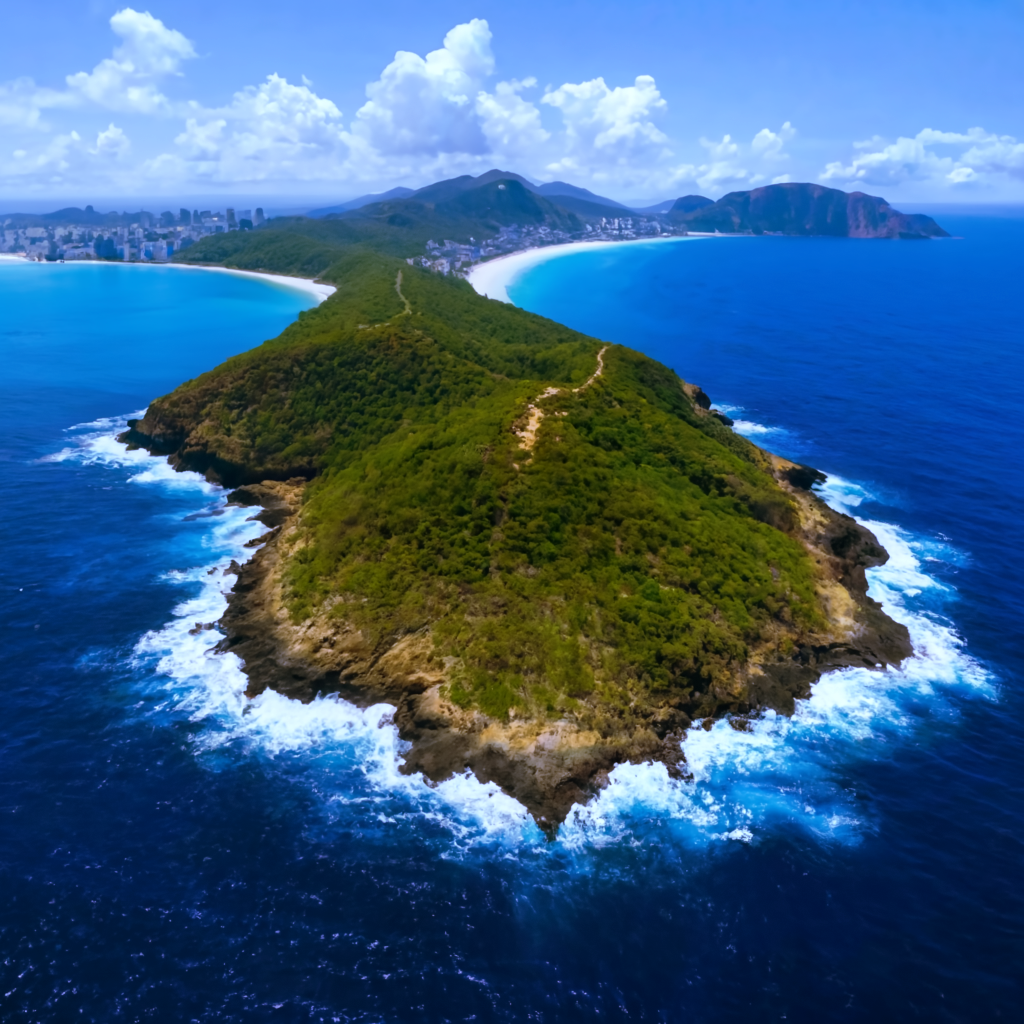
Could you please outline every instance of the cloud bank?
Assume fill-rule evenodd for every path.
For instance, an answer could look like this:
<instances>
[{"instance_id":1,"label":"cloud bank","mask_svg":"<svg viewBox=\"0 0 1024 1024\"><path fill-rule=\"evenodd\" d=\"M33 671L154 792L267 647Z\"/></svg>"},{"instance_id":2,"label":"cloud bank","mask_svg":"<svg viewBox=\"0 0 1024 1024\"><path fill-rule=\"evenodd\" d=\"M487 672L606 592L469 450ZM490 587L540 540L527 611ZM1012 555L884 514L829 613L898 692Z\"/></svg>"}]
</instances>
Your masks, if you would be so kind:
<instances>
[{"instance_id":1,"label":"cloud bank","mask_svg":"<svg viewBox=\"0 0 1024 1024\"><path fill-rule=\"evenodd\" d=\"M720 139L670 139L664 127L669 104L652 76L639 73L632 82L609 82L602 77L541 88L534 76L501 77L488 21L477 18L451 28L438 48L422 56L402 49L365 88L366 101L347 118L331 98L318 94L305 76L299 85L272 71L260 83L241 86L226 105L212 108L195 99L171 99L188 91L187 68L197 57L196 43L149 13L125 7L109 20L117 45L90 70L68 74L61 88L42 87L27 77L0 83L0 188L12 195L91 190L155 195L219 190L353 192L396 183L420 184L440 177L504 166L541 180L567 179L625 197L664 197L695 191L711 194L793 179L799 136L791 122L760 129L747 142L725 133ZM912 184L949 194L976 193L1000 183L1024 184L1024 142L976 128L961 132L928 129L894 141L878 138L852 144L846 157L803 169L803 176L842 188L898 189Z\"/></svg>"}]
</instances>

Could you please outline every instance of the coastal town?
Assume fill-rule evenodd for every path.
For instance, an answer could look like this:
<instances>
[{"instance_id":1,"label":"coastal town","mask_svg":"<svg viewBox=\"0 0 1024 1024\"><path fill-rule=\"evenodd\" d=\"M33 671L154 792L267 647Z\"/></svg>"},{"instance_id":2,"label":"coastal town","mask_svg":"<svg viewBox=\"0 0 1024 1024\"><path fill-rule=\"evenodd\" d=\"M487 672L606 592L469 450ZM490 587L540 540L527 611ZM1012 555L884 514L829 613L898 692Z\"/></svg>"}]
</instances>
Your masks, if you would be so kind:
<instances>
[{"instance_id":1,"label":"coastal town","mask_svg":"<svg viewBox=\"0 0 1024 1024\"><path fill-rule=\"evenodd\" d=\"M180 209L178 214L166 211L158 215L143 211L136 214L98 214L90 205L83 210L68 210L66 220L49 214L45 217L6 216L0 224L0 253L19 255L36 261L115 260L130 262L167 262L172 256L205 237L225 232L251 230L265 222L263 209L237 209L229 207L224 211Z\"/></svg>"},{"instance_id":2,"label":"coastal town","mask_svg":"<svg viewBox=\"0 0 1024 1024\"><path fill-rule=\"evenodd\" d=\"M171 210L156 214L143 211L136 214L99 214L90 205L83 210L66 210L66 220L52 214L36 218L12 215L0 218L0 252L38 261L110 260L129 262L167 262L203 238L223 233L254 230L267 223L263 208L247 209L227 208L223 211L180 209L176 216ZM581 231L571 233L544 225L506 225L493 237L463 243L447 239L428 241L423 256L410 257L407 262L445 275L465 275L476 263L520 250L577 241L612 241L680 235L686 232L652 216L626 215L586 222Z\"/></svg>"},{"instance_id":3,"label":"coastal town","mask_svg":"<svg viewBox=\"0 0 1024 1024\"><path fill-rule=\"evenodd\" d=\"M687 231L666 226L653 217L625 216L610 218L601 218L600 222L587 223L582 231L571 233L541 225L511 225L503 227L497 235L477 243L463 244L450 240L428 241L425 256L409 258L406 262L444 274L466 275L472 266L485 260L523 250L580 241L615 241L685 235Z\"/></svg>"}]
</instances>

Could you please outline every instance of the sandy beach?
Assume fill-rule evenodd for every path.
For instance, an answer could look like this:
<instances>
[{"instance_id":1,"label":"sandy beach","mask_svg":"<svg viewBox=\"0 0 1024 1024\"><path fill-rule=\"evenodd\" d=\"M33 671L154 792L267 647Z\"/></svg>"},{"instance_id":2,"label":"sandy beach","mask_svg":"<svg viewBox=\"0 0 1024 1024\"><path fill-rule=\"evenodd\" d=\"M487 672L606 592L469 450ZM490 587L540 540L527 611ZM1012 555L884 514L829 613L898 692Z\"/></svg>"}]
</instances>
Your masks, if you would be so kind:
<instances>
[{"instance_id":1,"label":"sandy beach","mask_svg":"<svg viewBox=\"0 0 1024 1024\"><path fill-rule=\"evenodd\" d=\"M316 297L318 302L322 302L337 290L335 286L308 279L299 278L290 276L220 267L198 266L190 264L168 263L159 265L191 270L213 271L246 277L256 278L301 291Z\"/></svg>"},{"instance_id":2,"label":"sandy beach","mask_svg":"<svg viewBox=\"0 0 1024 1024\"><path fill-rule=\"evenodd\" d=\"M534 248L513 253L474 266L467 276L467 280L479 294L501 301L512 303L506 288L525 271L550 260L576 252L631 245L645 245L691 241L700 236L679 236L619 241L584 241Z\"/></svg>"},{"instance_id":3,"label":"sandy beach","mask_svg":"<svg viewBox=\"0 0 1024 1024\"><path fill-rule=\"evenodd\" d=\"M247 271L221 267L214 267L172 263L140 263L136 262L124 263L113 261L113 265L138 267L145 266L160 266L202 271L214 271L239 276L256 278L300 291L313 296L321 303L337 290L335 286L308 279L260 272ZM0 253L0 261L34 262L21 255ZM73 264L78 262L89 263L97 262L96 261L68 261Z\"/></svg>"}]
</instances>

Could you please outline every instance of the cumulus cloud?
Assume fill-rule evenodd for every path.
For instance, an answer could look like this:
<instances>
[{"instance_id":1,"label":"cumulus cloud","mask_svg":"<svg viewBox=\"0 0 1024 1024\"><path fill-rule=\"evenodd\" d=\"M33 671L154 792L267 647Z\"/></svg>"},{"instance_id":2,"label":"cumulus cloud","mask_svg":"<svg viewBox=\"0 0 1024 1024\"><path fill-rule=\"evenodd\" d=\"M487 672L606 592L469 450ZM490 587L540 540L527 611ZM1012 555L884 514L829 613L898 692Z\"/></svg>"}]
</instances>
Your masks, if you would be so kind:
<instances>
[{"instance_id":1,"label":"cumulus cloud","mask_svg":"<svg viewBox=\"0 0 1024 1024\"><path fill-rule=\"evenodd\" d=\"M130 142L123 130L111 123L107 128L99 132L91 143L77 131L55 134L43 145L32 150L21 148L15 150L9 155L0 153L0 185L8 187L15 183L34 191L71 186L78 188L82 182L103 181L106 185L123 183L135 177L135 170L127 160L131 147Z\"/></svg>"},{"instance_id":2,"label":"cumulus cloud","mask_svg":"<svg viewBox=\"0 0 1024 1024\"><path fill-rule=\"evenodd\" d=\"M0 85L0 125L4 127L46 131L51 129L49 125L43 118L42 112L47 109L70 106L74 104L74 99L61 91L38 87L31 78L23 77Z\"/></svg>"},{"instance_id":3,"label":"cumulus cloud","mask_svg":"<svg viewBox=\"0 0 1024 1024\"><path fill-rule=\"evenodd\" d=\"M927 183L940 186L958 186L970 183L993 184L1000 178L1024 180L1024 144L1012 136L991 134L979 127L963 132L949 132L926 128L913 137L899 137L894 143L878 138L855 143L853 148L860 153L847 163L839 161L829 162L819 179L850 187L873 186L895 186L911 183Z\"/></svg>"},{"instance_id":4,"label":"cumulus cloud","mask_svg":"<svg viewBox=\"0 0 1024 1024\"><path fill-rule=\"evenodd\" d=\"M91 71L68 75L66 81L71 91L83 99L109 109L149 114L173 112L171 103L157 88L156 81L163 77L181 74L180 68L183 61L196 57L193 45L182 33L168 27L148 12L141 13L130 8L125 8L111 16L110 27L124 42L114 50L114 56L103 60Z\"/></svg>"},{"instance_id":5,"label":"cumulus cloud","mask_svg":"<svg viewBox=\"0 0 1024 1024\"><path fill-rule=\"evenodd\" d=\"M680 186L690 183L704 192L719 193L733 189L756 186L766 181L772 169L778 169L778 165L790 159L783 147L797 135L796 130L787 120L777 133L766 127L757 132L748 144L735 141L729 133L717 141L701 138L700 143L707 153L707 158L702 164L684 164L674 169L671 178L672 183ZM790 173L772 174L771 183L776 184L791 181Z\"/></svg>"},{"instance_id":6,"label":"cumulus cloud","mask_svg":"<svg viewBox=\"0 0 1024 1024\"><path fill-rule=\"evenodd\" d=\"M789 155L784 152L784 147L797 133L788 120L782 126L778 133L773 132L767 128L761 129L754 137L751 143L751 150L754 155L764 160L771 161L782 161L788 159Z\"/></svg>"},{"instance_id":7,"label":"cumulus cloud","mask_svg":"<svg viewBox=\"0 0 1024 1024\"><path fill-rule=\"evenodd\" d=\"M380 154L419 155L433 156L441 153L485 154L489 148L478 108L478 95L484 82L494 72L494 58L491 49L492 35L486 20L474 19L452 29L445 37L442 48L428 53L425 58L407 51L398 51L378 80L366 86L368 101L357 111L353 130Z\"/></svg>"},{"instance_id":8,"label":"cumulus cloud","mask_svg":"<svg viewBox=\"0 0 1024 1024\"><path fill-rule=\"evenodd\" d=\"M349 154L348 135L343 129L340 109L330 100L317 95L308 85L295 85L273 73L260 85L239 90L227 106L203 112L187 119L185 130L176 137L177 153L165 156L149 166L149 174L169 173L177 166L178 172L217 181L282 179L307 180L335 175Z\"/></svg>"},{"instance_id":9,"label":"cumulus cloud","mask_svg":"<svg viewBox=\"0 0 1024 1024\"><path fill-rule=\"evenodd\" d=\"M602 77L576 84L568 83L545 93L540 101L560 111L564 126L560 157L546 166L551 173L588 171L596 178L606 177L613 168L619 169L660 160L669 155L667 137L652 120L668 108L652 77L641 74L631 86L610 88Z\"/></svg>"},{"instance_id":10,"label":"cumulus cloud","mask_svg":"<svg viewBox=\"0 0 1024 1024\"><path fill-rule=\"evenodd\" d=\"M695 143L685 162L663 130L668 105L653 77L641 73L628 85L597 78L539 89L535 77L499 77L491 29L482 18L452 27L438 48L422 56L401 49L366 88L366 101L349 118L303 74L297 85L277 73L238 90L223 107L171 100L164 92L170 79L181 76L197 50L187 37L149 13L125 7L109 20L118 42L111 55L88 70L69 75L60 89L42 87L27 77L0 84L0 123L9 148L0 155L0 176L27 191L74 178L77 187L94 181L103 188L123 182L150 193L199 185L264 182L285 189L291 183L320 182L345 190L402 182L412 184L501 165L543 179L562 177L614 194L676 195L695 190L711 195L768 182L807 180L789 153L797 132L791 123L762 128L746 141L729 134ZM952 190L1024 181L1024 142L977 128L956 132L927 128L913 136L854 143L848 158L827 163L819 178L847 187L901 186L924 182ZM170 121L174 128L144 153L113 123L103 128L110 111ZM153 141L159 128L141 133Z\"/></svg>"},{"instance_id":11,"label":"cumulus cloud","mask_svg":"<svg viewBox=\"0 0 1024 1024\"><path fill-rule=\"evenodd\" d=\"M535 88L537 84L535 77L521 81L498 82L493 93L478 92L476 109L484 135L492 152L506 156L535 151L550 139L551 135L543 126L539 109L521 95L522 91Z\"/></svg>"}]
</instances>

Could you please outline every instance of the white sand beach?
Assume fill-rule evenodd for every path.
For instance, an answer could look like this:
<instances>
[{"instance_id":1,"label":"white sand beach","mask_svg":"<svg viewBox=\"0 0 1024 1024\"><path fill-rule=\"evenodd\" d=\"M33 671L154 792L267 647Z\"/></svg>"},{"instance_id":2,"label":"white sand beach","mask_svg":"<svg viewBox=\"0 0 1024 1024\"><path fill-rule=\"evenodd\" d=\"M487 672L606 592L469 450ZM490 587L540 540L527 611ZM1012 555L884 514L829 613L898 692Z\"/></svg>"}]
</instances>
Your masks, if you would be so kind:
<instances>
[{"instance_id":1,"label":"white sand beach","mask_svg":"<svg viewBox=\"0 0 1024 1024\"><path fill-rule=\"evenodd\" d=\"M337 290L335 286L308 279L260 272L247 271L221 267L214 267L172 263L123 263L114 260L110 265L135 267L154 266L173 267L181 269L203 271L213 271L264 280L285 287L294 289L316 297L318 304L322 302ZM34 262L21 255L0 253L0 261ZM82 264L96 261L81 261ZM69 265L74 265L80 261L74 261Z\"/></svg>"},{"instance_id":2,"label":"white sand beach","mask_svg":"<svg viewBox=\"0 0 1024 1024\"><path fill-rule=\"evenodd\" d=\"M479 294L511 304L507 288L525 271L544 262L576 252L631 245L649 245L694 240L698 235L681 236L613 241L576 242L535 248L513 253L474 266L467 276L467 280Z\"/></svg>"},{"instance_id":3,"label":"white sand beach","mask_svg":"<svg viewBox=\"0 0 1024 1024\"><path fill-rule=\"evenodd\" d=\"M188 264L168 263L158 265L175 267L190 270L215 271L240 276L256 278L301 291L315 296L320 304L337 290L335 286L308 279L299 278L290 276L220 267L199 266Z\"/></svg>"}]
</instances>

